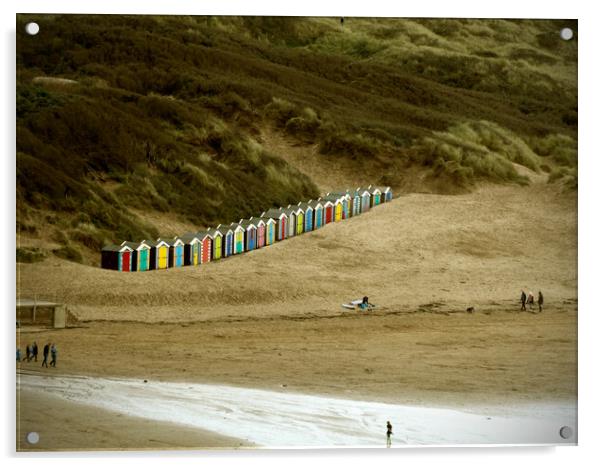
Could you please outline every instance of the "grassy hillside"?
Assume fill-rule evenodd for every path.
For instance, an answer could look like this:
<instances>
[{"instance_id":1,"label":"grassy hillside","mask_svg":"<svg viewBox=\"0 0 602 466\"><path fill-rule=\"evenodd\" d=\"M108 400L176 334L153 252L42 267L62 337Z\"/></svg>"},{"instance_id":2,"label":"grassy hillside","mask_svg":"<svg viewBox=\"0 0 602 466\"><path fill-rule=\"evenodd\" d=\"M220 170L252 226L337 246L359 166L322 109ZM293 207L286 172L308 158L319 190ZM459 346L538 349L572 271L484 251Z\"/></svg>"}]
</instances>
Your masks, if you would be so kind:
<instances>
[{"instance_id":1,"label":"grassy hillside","mask_svg":"<svg viewBox=\"0 0 602 466\"><path fill-rule=\"evenodd\" d=\"M324 158L346 159L351 166L369 167L365 182L386 183L403 192L408 174L420 169L426 173L425 182L443 193L467 190L482 180L523 184L529 181L517 173L514 163L551 174L549 180L576 186L577 82L577 41L560 41L557 31L567 25L577 32L577 22L555 21L349 19L341 25L339 18L198 17L20 15L17 19L17 226L23 237L44 237L46 248L66 258L92 263L103 243L156 237L167 232L140 212L156 212L195 228L234 220L319 194L315 182L263 147L263 128L270 127L287 136L294 144L317 148ZM19 251L21 261L40 260L46 255L44 248ZM24 34L24 24L32 18L41 25L38 37Z\"/></svg>"}]
</instances>

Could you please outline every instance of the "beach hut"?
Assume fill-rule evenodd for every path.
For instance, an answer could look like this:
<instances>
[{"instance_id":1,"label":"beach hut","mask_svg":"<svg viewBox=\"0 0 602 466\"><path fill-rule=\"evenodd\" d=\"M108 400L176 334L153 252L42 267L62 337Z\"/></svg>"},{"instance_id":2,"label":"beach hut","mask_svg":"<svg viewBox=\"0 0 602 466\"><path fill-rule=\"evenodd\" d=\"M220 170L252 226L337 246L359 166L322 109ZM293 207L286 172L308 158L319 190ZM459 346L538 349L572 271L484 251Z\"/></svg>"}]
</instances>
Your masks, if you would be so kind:
<instances>
[{"instance_id":1,"label":"beach hut","mask_svg":"<svg viewBox=\"0 0 602 466\"><path fill-rule=\"evenodd\" d=\"M227 258L233 254L234 233L231 227L226 226L222 226L220 223L216 229L222 233L222 247L221 258Z\"/></svg>"},{"instance_id":2,"label":"beach hut","mask_svg":"<svg viewBox=\"0 0 602 466\"><path fill-rule=\"evenodd\" d=\"M133 249L127 245L119 244L121 245L108 245L101 249L101 264L102 268L127 272L131 271L131 261Z\"/></svg>"},{"instance_id":3,"label":"beach hut","mask_svg":"<svg viewBox=\"0 0 602 466\"><path fill-rule=\"evenodd\" d=\"M307 203L313 210L313 217L312 221L313 225L313 229L316 229L322 227L324 223L324 207L323 203L319 200L311 200Z\"/></svg>"},{"instance_id":4,"label":"beach hut","mask_svg":"<svg viewBox=\"0 0 602 466\"><path fill-rule=\"evenodd\" d=\"M132 249L131 260L131 271L145 271L149 270L150 258L150 247L144 240L139 243L133 242L128 242L124 241L121 245L126 245Z\"/></svg>"},{"instance_id":5,"label":"beach hut","mask_svg":"<svg viewBox=\"0 0 602 466\"><path fill-rule=\"evenodd\" d=\"M388 202L392 200L393 195L392 191L390 187L386 186L387 187L377 187L377 188L381 193L381 197L380 201L381 203Z\"/></svg>"},{"instance_id":6,"label":"beach hut","mask_svg":"<svg viewBox=\"0 0 602 466\"><path fill-rule=\"evenodd\" d=\"M275 239L279 241L287 238L288 234L288 216L283 210L279 209L271 209L267 211L262 213L261 217L265 219L272 218L275 222Z\"/></svg>"},{"instance_id":7,"label":"beach hut","mask_svg":"<svg viewBox=\"0 0 602 466\"><path fill-rule=\"evenodd\" d=\"M266 221L261 218L251 217L249 220L249 224L255 226L256 230L256 236L255 249L257 249L266 246ZM275 222L269 218L272 224L272 237L273 235L273 226Z\"/></svg>"},{"instance_id":8,"label":"beach hut","mask_svg":"<svg viewBox=\"0 0 602 466\"><path fill-rule=\"evenodd\" d=\"M200 239L200 250L199 263L202 264L210 262L212 260L213 252L213 244L214 238L209 231L200 231L195 234ZM222 236L217 236L220 238Z\"/></svg>"},{"instance_id":9,"label":"beach hut","mask_svg":"<svg viewBox=\"0 0 602 466\"><path fill-rule=\"evenodd\" d=\"M239 224L244 230L244 247L245 251L250 251L257 248L258 241L257 240L258 233L257 229L257 225L253 221L252 216L250 219L240 220Z\"/></svg>"},{"instance_id":10,"label":"beach hut","mask_svg":"<svg viewBox=\"0 0 602 466\"><path fill-rule=\"evenodd\" d=\"M379 188L370 186L369 187L368 189L371 195L371 207L381 204L381 194L382 194Z\"/></svg>"},{"instance_id":11,"label":"beach hut","mask_svg":"<svg viewBox=\"0 0 602 466\"><path fill-rule=\"evenodd\" d=\"M289 206L283 210L287 214L288 218L288 236L295 236L304 233L304 212L298 205L294 206Z\"/></svg>"},{"instance_id":12,"label":"beach hut","mask_svg":"<svg viewBox=\"0 0 602 466\"><path fill-rule=\"evenodd\" d=\"M216 261L214 260L219 260L222 256L222 250L223 236L221 232L216 229L212 228L207 228L206 233L212 238L212 243L211 260Z\"/></svg>"},{"instance_id":13,"label":"beach hut","mask_svg":"<svg viewBox=\"0 0 602 466\"><path fill-rule=\"evenodd\" d=\"M364 188L359 188L355 191L361 198L361 206L360 210L362 214L363 213L369 210L371 205L371 195L369 190Z\"/></svg>"},{"instance_id":14,"label":"beach hut","mask_svg":"<svg viewBox=\"0 0 602 466\"><path fill-rule=\"evenodd\" d=\"M240 254L245 252L245 228L238 223L232 223L230 226L233 232L233 241L232 254Z\"/></svg>"},{"instance_id":15,"label":"beach hut","mask_svg":"<svg viewBox=\"0 0 602 466\"><path fill-rule=\"evenodd\" d=\"M169 263L170 267L182 267L184 264L184 242L179 237L175 237L171 240L166 241L169 246Z\"/></svg>"},{"instance_id":16,"label":"beach hut","mask_svg":"<svg viewBox=\"0 0 602 466\"><path fill-rule=\"evenodd\" d=\"M343 200L344 196L328 193L322 200L333 203L334 218L330 221L338 222L343 219ZM328 223L330 222L325 222Z\"/></svg>"},{"instance_id":17,"label":"beach hut","mask_svg":"<svg viewBox=\"0 0 602 466\"><path fill-rule=\"evenodd\" d=\"M200 264L201 260L201 241L197 234L193 233L187 233L179 237L184 244L184 265L196 265Z\"/></svg>"},{"instance_id":18,"label":"beach hut","mask_svg":"<svg viewBox=\"0 0 602 466\"><path fill-rule=\"evenodd\" d=\"M166 269L170 266L169 263L169 252L170 246L166 241L159 239L155 241L150 241L146 243L150 246L150 256L149 267L152 271L152 269Z\"/></svg>"},{"instance_id":19,"label":"beach hut","mask_svg":"<svg viewBox=\"0 0 602 466\"><path fill-rule=\"evenodd\" d=\"M323 224L325 225L334 221L334 215L335 211L334 202L328 200L318 199L323 202L324 210L324 220Z\"/></svg>"},{"instance_id":20,"label":"beach hut","mask_svg":"<svg viewBox=\"0 0 602 466\"><path fill-rule=\"evenodd\" d=\"M355 191L350 193L350 204L351 216L355 216L360 214L361 212L361 196L358 191Z\"/></svg>"},{"instance_id":21,"label":"beach hut","mask_svg":"<svg viewBox=\"0 0 602 466\"><path fill-rule=\"evenodd\" d=\"M298 206L303 212L304 220L304 224L303 229L305 232L312 231L314 227L313 226L314 208L307 202L303 203L299 202Z\"/></svg>"},{"instance_id":22,"label":"beach hut","mask_svg":"<svg viewBox=\"0 0 602 466\"><path fill-rule=\"evenodd\" d=\"M278 228L276 219L271 218L267 218L265 221L265 245L267 246L272 244L275 242Z\"/></svg>"},{"instance_id":23,"label":"beach hut","mask_svg":"<svg viewBox=\"0 0 602 466\"><path fill-rule=\"evenodd\" d=\"M338 196L340 199L342 207L341 219L348 219L351 215L351 208L352 198L348 191L344 192L338 192L329 194L332 196Z\"/></svg>"}]
</instances>

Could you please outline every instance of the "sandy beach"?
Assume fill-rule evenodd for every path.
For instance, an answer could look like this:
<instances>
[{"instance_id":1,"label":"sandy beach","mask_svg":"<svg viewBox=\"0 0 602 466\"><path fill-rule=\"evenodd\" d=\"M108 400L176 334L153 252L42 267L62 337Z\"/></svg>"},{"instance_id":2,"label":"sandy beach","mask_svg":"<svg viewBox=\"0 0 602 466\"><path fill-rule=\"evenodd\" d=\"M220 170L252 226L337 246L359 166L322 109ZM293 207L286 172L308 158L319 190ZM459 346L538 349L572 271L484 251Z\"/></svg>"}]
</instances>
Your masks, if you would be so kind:
<instances>
[{"instance_id":1,"label":"sandy beach","mask_svg":"<svg viewBox=\"0 0 602 466\"><path fill-rule=\"evenodd\" d=\"M68 304L73 326L66 329L20 328L16 344L55 342L60 352L56 370L20 363L22 373L62 375L210 384L430 408L442 407L483 414L498 412L502 406L525 406L540 403L575 405L577 389L577 353L576 198L558 187L538 181L529 187L486 186L471 194L452 196L414 194L402 196L368 213L243 256L198 267L126 274L97 269L54 259L35 264L17 264L18 284L22 295L34 293ZM124 423L118 440L94 426L86 407L73 403L67 413L74 421L68 427L90 423L94 433L81 448L153 448L145 434L124 434L133 430ZM167 436L160 448L246 446L244 438L216 440L205 432L168 437L174 426L157 423L153 430ZM520 312L519 290L543 291L546 298L543 312ZM22 392L21 413L34 413L39 426L53 426L52 402L42 401L49 408L38 412L30 406L33 394ZM343 310L340 303L366 295L379 307L369 314ZM79 449L75 441L60 438L52 443L55 449ZM127 420L141 426L151 421Z\"/></svg>"}]
</instances>

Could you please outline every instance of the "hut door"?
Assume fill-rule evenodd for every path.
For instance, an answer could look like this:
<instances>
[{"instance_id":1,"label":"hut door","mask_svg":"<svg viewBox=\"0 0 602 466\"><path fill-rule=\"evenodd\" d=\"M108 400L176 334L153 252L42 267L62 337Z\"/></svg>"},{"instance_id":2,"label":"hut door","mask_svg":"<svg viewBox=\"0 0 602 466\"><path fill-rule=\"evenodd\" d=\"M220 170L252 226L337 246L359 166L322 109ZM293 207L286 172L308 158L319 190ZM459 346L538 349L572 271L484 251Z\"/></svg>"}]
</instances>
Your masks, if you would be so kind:
<instances>
[{"instance_id":1,"label":"hut door","mask_svg":"<svg viewBox=\"0 0 602 466\"><path fill-rule=\"evenodd\" d=\"M157 248L158 258L158 267L159 269L163 269L167 268L168 256L168 248L163 246Z\"/></svg>"},{"instance_id":2,"label":"hut door","mask_svg":"<svg viewBox=\"0 0 602 466\"><path fill-rule=\"evenodd\" d=\"M236 253L241 253L243 252L244 244L244 233L240 231L236 233Z\"/></svg>"},{"instance_id":3,"label":"hut door","mask_svg":"<svg viewBox=\"0 0 602 466\"><path fill-rule=\"evenodd\" d=\"M342 203L341 205L340 203L336 205L335 210L335 222L337 222L341 220L342 218Z\"/></svg>"},{"instance_id":4,"label":"hut door","mask_svg":"<svg viewBox=\"0 0 602 466\"><path fill-rule=\"evenodd\" d=\"M326 216L325 223L327 224L331 222L332 222L332 218L333 210L332 206L327 206L326 209Z\"/></svg>"},{"instance_id":5,"label":"hut door","mask_svg":"<svg viewBox=\"0 0 602 466\"><path fill-rule=\"evenodd\" d=\"M286 220L285 218L281 218L280 221L280 225L279 238L277 239L281 240L285 238L286 236Z\"/></svg>"},{"instance_id":6,"label":"hut door","mask_svg":"<svg viewBox=\"0 0 602 466\"><path fill-rule=\"evenodd\" d=\"M129 251L125 251L122 255L122 271L130 271L130 266L131 254Z\"/></svg>"},{"instance_id":7,"label":"hut door","mask_svg":"<svg viewBox=\"0 0 602 466\"><path fill-rule=\"evenodd\" d=\"M197 265L199 261L199 243L194 243L191 245L192 251L192 265Z\"/></svg>"},{"instance_id":8,"label":"hut door","mask_svg":"<svg viewBox=\"0 0 602 466\"><path fill-rule=\"evenodd\" d=\"M304 226L303 225L304 219L304 215L302 214L298 214L297 217L297 233L298 235L303 233L304 229L303 231Z\"/></svg>"},{"instance_id":9,"label":"hut door","mask_svg":"<svg viewBox=\"0 0 602 466\"><path fill-rule=\"evenodd\" d=\"M257 230L257 238L256 247L258 248L264 246L265 242L265 227L263 227L259 226Z\"/></svg>"},{"instance_id":10,"label":"hut door","mask_svg":"<svg viewBox=\"0 0 602 466\"><path fill-rule=\"evenodd\" d=\"M218 236L215 237L214 242L214 259L218 259L221 258L222 242L222 237L218 235Z\"/></svg>"},{"instance_id":11,"label":"hut door","mask_svg":"<svg viewBox=\"0 0 602 466\"><path fill-rule=\"evenodd\" d=\"M144 271L148 270L148 257L149 251L146 249L140 249L138 253L138 270L140 271Z\"/></svg>"}]
</instances>

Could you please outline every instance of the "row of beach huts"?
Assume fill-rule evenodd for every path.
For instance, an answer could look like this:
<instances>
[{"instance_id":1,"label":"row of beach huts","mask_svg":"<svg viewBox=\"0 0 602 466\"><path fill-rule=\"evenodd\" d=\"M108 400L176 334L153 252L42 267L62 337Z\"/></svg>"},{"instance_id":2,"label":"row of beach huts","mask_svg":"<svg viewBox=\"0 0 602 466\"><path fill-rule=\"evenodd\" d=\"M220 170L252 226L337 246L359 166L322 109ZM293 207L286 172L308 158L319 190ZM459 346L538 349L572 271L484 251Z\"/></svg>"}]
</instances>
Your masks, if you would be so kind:
<instances>
[{"instance_id":1,"label":"row of beach huts","mask_svg":"<svg viewBox=\"0 0 602 466\"><path fill-rule=\"evenodd\" d=\"M103 268L127 272L152 270L202 264L258 249L288 238L318 229L329 223L338 222L365 212L375 206L391 200L393 195L390 187L370 187L328 194L323 197L286 208L272 209L262 213L260 217L253 217L228 225L222 225L194 233L189 233L169 239L135 242L125 241L118 245L111 245L103 248L101 254L101 264Z\"/></svg>"}]
</instances>

